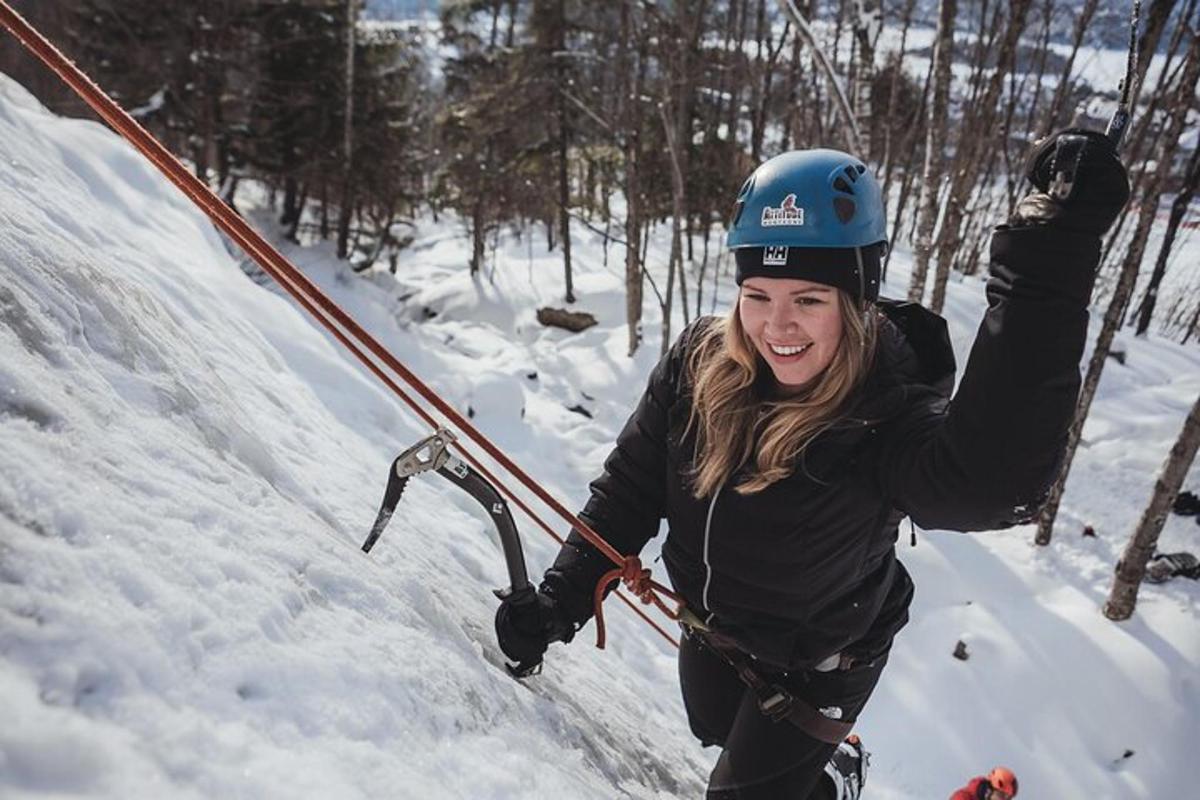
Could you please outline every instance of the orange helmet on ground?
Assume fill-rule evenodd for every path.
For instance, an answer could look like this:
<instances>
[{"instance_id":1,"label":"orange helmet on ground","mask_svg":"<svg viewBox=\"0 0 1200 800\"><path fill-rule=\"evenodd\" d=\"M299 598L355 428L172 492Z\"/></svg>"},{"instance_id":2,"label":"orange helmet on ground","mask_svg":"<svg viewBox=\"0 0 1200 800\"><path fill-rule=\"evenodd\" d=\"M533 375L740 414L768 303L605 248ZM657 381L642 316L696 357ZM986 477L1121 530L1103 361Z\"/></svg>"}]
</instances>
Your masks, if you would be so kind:
<instances>
[{"instance_id":1,"label":"orange helmet on ground","mask_svg":"<svg viewBox=\"0 0 1200 800\"><path fill-rule=\"evenodd\" d=\"M1011 797L1016 797L1018 790L1018 782L1014 773L1009 769L1002 766L998 766L993 769L988 777L989 784L992 788L1005 793Z\"/></svg>"}]
</instances>

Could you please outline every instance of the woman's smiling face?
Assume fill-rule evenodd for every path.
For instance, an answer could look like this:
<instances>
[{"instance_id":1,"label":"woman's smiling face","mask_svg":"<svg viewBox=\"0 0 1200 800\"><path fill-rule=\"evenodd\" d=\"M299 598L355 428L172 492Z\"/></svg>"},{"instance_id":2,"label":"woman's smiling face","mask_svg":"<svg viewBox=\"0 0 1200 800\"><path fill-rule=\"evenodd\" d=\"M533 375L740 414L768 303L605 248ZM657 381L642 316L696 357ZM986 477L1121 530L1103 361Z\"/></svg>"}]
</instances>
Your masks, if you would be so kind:
<instances>
[{"instance_id":1,"label":"woman's smiling face","mask_svg":"<svg viewBox=\"0 0 1200 800\"><path fill-rule=\"evenodd\" d=\"M741 324L783 390L797 390L809 383L829 365L837 351L843 335L841 307L836 289L826 285L800 279L752 277L745 280L741 287L738 310Z\"/></svg>"}]
</instances>

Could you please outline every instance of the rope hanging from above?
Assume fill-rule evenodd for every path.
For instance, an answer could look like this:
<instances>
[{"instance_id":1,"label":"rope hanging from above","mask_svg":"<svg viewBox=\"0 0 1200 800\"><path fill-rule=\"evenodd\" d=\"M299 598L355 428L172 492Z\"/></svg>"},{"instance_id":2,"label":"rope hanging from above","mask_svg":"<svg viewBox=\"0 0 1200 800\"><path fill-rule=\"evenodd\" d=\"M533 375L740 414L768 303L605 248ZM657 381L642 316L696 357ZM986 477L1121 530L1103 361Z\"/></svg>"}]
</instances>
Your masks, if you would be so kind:
<instances>
[{"instance_id":1,"label":"rope hanging from above","mask_svg":"<svg viewBox=\"0 0 1200 800\"><path fill-rule=\"evenodd\" d=\"M294 299L427 424L436 430L441 427L435 417L427 411L384 370L390 370L559 516L622 570L626 568L626 557L572 513L406 367L293 265L183 164L5 1L0 0L0 23L86 102L102 119L131 144L192 201ZM460 454L554 539L560 543L564 540L514 493L464 447L455 445ZM643 603L653 603L674 619L678 617L655 592L665 593L673 602L680 603L679 598L654 582L643 596ZM622 593L617 596L676 647L679 642ZM603 628L599 626L599 646L603 646Z\"/></svg>"}]
</instances>

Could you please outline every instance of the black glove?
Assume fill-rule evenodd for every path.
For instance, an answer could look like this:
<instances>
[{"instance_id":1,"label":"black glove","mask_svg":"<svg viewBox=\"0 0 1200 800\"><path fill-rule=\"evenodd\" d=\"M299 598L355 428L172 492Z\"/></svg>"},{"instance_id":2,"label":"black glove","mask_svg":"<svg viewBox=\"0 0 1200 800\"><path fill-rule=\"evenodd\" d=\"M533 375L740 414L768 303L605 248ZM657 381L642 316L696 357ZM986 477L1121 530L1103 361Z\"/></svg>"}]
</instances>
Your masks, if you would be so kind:
<instances>
[{"instance_id":1,"label":"black glove","mask_svg":"<svg viewBox=\"0 0 1200 800\"><path fill-rule=\"evenodd\" d=\"M1129 198L1130 188L1127 173L1111 141L1101 133L1075 128L1058 132L1035 143L1025 165L1026 176L1036 189L1019 202L1010 221L1014 225L1051 224L1076 231L1102 236L1112 225Z\"/></svg>"},{"instance_id":2,"label":"black glove","mask_svg":"<svg viewBox=\"0 0 1200 800\"><path fill-rule=\"evenodd\" d=\"M558 607L552 595L529 588L514 593L503 599L497 611L495 623L499 644L504 653L518 664L514 672L519 678L531 673L541 661L549 643L553 641L569 642L574 636L575 628Z\"/></svg>"}]
</instances>

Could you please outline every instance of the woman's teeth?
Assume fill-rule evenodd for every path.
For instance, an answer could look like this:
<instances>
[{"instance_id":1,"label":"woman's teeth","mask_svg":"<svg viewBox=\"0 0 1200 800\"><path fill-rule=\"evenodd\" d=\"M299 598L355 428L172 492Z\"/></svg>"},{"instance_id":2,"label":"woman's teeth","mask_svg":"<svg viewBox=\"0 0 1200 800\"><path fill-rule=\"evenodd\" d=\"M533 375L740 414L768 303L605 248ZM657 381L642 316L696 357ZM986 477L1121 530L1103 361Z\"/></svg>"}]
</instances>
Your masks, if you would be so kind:
<instances>
[{"instance_id":1,"label":"woman's teeth","mask_svg":"<svg viewBox=\"0 0 1200 800\"><path fill-rule=\"evenodd\" d=\"M784 356L788 356L798 354L808 349L811 345L811 343L801 346L793 346L785 347L773 345L769 345L771 351L777 355Z\"/></svg>"}]
</instances>

